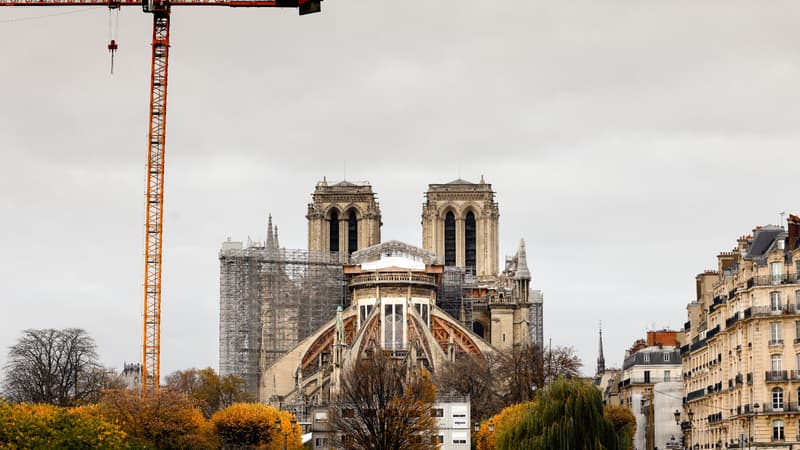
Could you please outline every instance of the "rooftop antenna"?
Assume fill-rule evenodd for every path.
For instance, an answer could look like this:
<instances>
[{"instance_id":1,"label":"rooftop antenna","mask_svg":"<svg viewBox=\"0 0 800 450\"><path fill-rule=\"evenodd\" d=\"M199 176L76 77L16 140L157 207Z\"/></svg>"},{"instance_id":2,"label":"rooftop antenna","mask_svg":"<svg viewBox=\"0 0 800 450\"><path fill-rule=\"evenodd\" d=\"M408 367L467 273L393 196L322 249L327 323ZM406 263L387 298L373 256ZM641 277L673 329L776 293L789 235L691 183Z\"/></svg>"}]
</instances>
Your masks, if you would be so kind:
<instances>
[{"instance_id":1,"label":"rooftop antenna","mask_svg":"<svg viewBox=\"0 0 800 450\"><path fill-rule=\"evenodd\" d=\"M780 219L779 226L783 226L784 220L784 218L786 213L787 212L783 211L779 213L780 217Z\"/></svg>"}]
</instances>

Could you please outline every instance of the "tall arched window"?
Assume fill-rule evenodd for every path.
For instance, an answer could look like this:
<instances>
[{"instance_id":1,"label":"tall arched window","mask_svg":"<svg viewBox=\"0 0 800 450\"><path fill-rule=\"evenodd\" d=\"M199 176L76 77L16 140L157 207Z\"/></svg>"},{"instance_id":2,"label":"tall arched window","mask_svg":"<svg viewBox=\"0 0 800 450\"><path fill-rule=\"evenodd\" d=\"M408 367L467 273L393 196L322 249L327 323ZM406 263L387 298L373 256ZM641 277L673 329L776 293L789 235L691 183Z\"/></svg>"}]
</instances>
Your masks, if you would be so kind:
<instances>
[{"instance_id":1,"label":"tall arched window","mask_svg":"<svg viewBox=\"0 0 800 450\"><path fill-rule=\"evenodd\" d=\"M330 241L329 250L332 252L338 252L340 248L339 245L339 219L337 211L333 211L330 216L329 235L329 243Z\"/></svg>"},{"instance_id":2,"label":"tall arched window","mask_svg":"<svg viewBox=\"0 0 800 450\"><path fill-rule=\"evenodd\" d=\"M349 212L348 223L348 253L352 253L358 249L358 232L357 228L358 224L355 210L351 209Z\"/></svg>"},{"instance_id":3,"label":"tall arched window","mask_svg":"<svg viewBox=\"0 0 800 450\"><path fill-rule=\"evenodd\" d=\"M772 389L772 407L773 411L779 411L783 410L784 402L783 389L777 387Z\"/></svg>"},{"instance_id":4,"label":"tall arched window","mask_svg":"<svg viewBox=\"0 0 800 450\"><path fill-rule=\"evenodd\" d=\"M474 270L476 265L476 227L475 216L472 212L468 212L466 216L465 225L465 266Z\"/></svg>"},{"instance_id":5,"label":"tall arched window","mask_svg":"<svg viewBox=\"0 0 800 450\"><path fill-rule=\"evenodd\" d=\"M448 212L445 217L444 228L445 259L445 266L456 266L456 245L455 218L453 212Z\"/></svg>"}]
</instances>

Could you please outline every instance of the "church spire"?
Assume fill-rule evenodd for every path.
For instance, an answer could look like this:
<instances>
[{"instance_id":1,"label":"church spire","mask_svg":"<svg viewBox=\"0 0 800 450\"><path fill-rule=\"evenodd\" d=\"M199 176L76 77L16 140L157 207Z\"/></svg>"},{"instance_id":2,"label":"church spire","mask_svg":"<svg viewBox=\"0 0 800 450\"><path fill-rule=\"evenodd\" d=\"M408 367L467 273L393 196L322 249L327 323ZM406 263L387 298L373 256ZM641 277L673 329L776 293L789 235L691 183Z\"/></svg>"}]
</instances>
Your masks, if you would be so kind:
<instances>
[{"instance_id":1,"label":"church spire","mask_svg":"<svg viewBox=\"0 0 800 450\"><path fill-rule=\"evenodd\" d=\"M274 228L274 240L273 238L274 243L274 247L275 249L279 249L280 248L278 236L278 229L277 224Z\"/></svg>"},{"instance_id":2,"label":"church spire","mask_svg":"<svg viewBox=\"0 0 800 450\"><path fill-rule=\"evenodd\" d=\"M600 323L599 330L599 355L597 359L597 375L602 375L605 371L605 362L603 350L602 331L602 323Z\"/></svg>"},{"instance_id":3,"label":"church spire","mask_svg":"<svg viewBox=\"0 0 800 450\"><path fill-rule=\"evenodd\" d=\"M267 237L265 248L268 249L272 249L274 245L274 244L273 226L271 212L268 216Z\"/></svg>"},{"instance_id":4,"label":"church spire","mask_svg":"<svg viewBox=\"0 0 800 450\"><path fill-rule=\"evenodd\" d=\"M524 239L520 239L517 255L517 264L514 278L518 280L531 280L531 274L527 264L527 260Z\"/></svg>"}]
</instances>

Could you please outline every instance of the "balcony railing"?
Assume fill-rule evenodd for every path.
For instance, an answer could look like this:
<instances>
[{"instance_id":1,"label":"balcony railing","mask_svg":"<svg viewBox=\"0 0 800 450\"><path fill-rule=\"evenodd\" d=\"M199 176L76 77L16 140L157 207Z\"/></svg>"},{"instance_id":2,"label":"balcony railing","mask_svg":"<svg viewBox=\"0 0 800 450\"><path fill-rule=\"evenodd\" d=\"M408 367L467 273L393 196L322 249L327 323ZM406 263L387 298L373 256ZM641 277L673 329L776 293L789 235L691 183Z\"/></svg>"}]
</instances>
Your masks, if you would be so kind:
<instances>
[{"instance_id":1,"label":"balcony railing","mask_svg":"<svg viewBox=\"0 0 800 450\"><path fill-rule=\"evenodd\" d=\"M783 339L771 339L768 341L768 345L771 346L782 346L783 344Z\"/></svg>"},{"instance_id":2,"label":"balcony railing","mask_svg":"<svg viewBox=\"0 0 800 450\"><path fill-rule=\"evenodd\" d=\"M788 379L787 370L779 370L775 371L765 371L765 380L768 382L776 382L787 381Z\"/></svg>"},{"instance_id":3,"label":"balcony railing","mask_svg":"<svg viewBox=\"0 0 800 450\"><path fill-rule=\"evenodd\" d=\"M791 370L790 372L790 376L791 380L795 381L800 380L800 370Z\"/></svg>"},{"instance_id":4,"label":"balcony railing","mask_svg":"<svg viewBox=\"0 0 800 450\"><path fill-rule=\"evenodd\" d=\"M686 398L688 402L702 397L705 395L705 389L699 389L688 393Z\"/></svg>"},{"instance_id":5,"label":"balcony railing","mask_svg":"<svg viewBox=\"0 0 800 450\"><path fill-rule=\"evenodd\" d=\"M756 286L765 286L798 283L798 278L796 274L782 274L780 275L763 275L755 276L747 280L747 289Z\"/></svg>"},{"instance_id":6,"label":"balcony railing","mask_svg":"<svg viewBox=\"0 0 800 450\"><path fill-rule=\"evenodd\" d=\"M770 402L766 402L763 406L763 410L765 413L786 412L800 412L800 409L798 409L798 404L795 402L784 402L780 403Z\"/></svg>"}]
</instances>

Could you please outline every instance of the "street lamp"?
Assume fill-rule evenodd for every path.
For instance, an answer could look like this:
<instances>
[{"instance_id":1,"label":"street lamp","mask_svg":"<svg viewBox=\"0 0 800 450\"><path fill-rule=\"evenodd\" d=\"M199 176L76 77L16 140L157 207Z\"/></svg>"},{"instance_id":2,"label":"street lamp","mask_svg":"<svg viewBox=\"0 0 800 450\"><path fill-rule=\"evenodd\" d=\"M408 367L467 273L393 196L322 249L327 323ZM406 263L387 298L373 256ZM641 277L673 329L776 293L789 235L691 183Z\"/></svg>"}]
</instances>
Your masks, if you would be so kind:
<instances>
[{"instance_id":1,"label":"street lamp","mask_svg":"<svg viewBox=\"0 0 800 450\"><path fill-rule=\"evenodd\" d=\"M760 407L759 403L755 403L751 406L753 411L750 416L749 430L749 434L748 447L750 450L752 447L753 441L752 428L753 420L753 416L757 413L757 409L761 408Z\"/></svg>"},{"instance_id":2,"label":"street lamp","mask_svg":"<svg viewBox=\"0 0 800 450\"><path fill-rule=\"evenodd\" d=\"M275 419L275 426L282 435L283 433L284 439L283 446L283 450L287 450L288 440L288 436L297 424L297 421L293 416L290 422L291 426L288 432L283 432L281 428L282 423L279 417Z\"/></svg>"}]
</instances>

